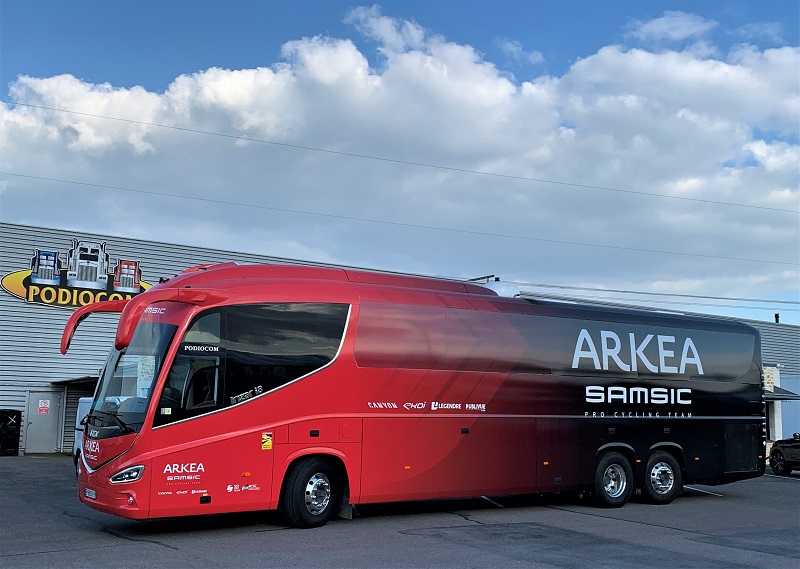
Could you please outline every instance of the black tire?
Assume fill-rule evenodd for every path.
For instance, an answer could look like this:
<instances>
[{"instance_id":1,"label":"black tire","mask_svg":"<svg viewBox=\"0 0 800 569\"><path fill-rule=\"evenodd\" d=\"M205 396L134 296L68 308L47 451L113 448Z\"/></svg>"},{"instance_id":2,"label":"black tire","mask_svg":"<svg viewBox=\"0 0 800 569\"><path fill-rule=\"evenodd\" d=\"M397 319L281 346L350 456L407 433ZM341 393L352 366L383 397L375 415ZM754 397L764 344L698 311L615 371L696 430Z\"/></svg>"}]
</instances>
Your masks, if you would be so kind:
<instances>
[{"instance_id":1,"label":"black tire","mask_svg":"<svg viewBox=\"0 0 800 569\"><path fill-rule=\"evenodd\" d=\"M80 472L80 468L79 463L81 459L80 456L80 451L77 451L74 456L73 459L75 470L76 479L78 477Z\"/></svg>"},{"instance_id":2,"label":"black tire","mask_svg":"<svg viewBox=\"0 0 800 569\"><path fill-rule=\"evenodd\" d=\"M657 451L650 456L644 473L643 488L643 494L647 501L654 504L669 504L682 493L682 472L676 459L669 452Z\"/></svg>"},{"instance_id":3,"label":"black tire","mask_svg":"<svg viewBox=\"0 0 800 569\"><path fill-rule=\"evenodd\" d=\"M609 452L602 455L599 459L595 474L593 498L596 504L601 507L612 508L621 507L628 502L634 490L633 473L630 463L623 455L616 452Z\"/></svg>"},{"instance_id":4,"label":"black tire","mask_svg":"<svg viewBox=\"0 0 800 569\"><path fill-rule=\"evenodd\" d=\"M309 528L322 526L330 520L339 511L343 488L342 478L337 470L327 462L319 458L308 458L300 461L292 469L287 478L283 498L287 517L292 525L299 528Z\"/></svg>"},{"instance_id":5,"label":"black tire","mask_svg":"<svg viewBox=\"0 0 800 569\"><path fill-rule=\"evenodd\" d=\"M788 476L793 471L786 463L785 458L781 450L776 449L771 452L770 459L770 466L774 474L780 476Z\"/></svg>"}]
</instances>

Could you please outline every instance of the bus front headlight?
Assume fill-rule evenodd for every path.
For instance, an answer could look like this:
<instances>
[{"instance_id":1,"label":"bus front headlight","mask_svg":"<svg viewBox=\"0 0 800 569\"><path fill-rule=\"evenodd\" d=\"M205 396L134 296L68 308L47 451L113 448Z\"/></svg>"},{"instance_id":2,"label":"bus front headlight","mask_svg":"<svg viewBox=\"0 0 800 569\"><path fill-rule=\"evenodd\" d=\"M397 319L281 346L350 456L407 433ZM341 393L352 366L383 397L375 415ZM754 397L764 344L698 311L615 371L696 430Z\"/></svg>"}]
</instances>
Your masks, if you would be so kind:
<instances>
[{"instance_id":1,"label":"bus front headlight","mask_svg":"<svg viewBox=\"0 0 800 569\"><path fill-rule=\"evenodd\" d=\"M130 467L123 470L114 475L110 479L110 483L115 484L133 482L140 479L144 471L145 466L141 465Z\"/></svg>"}]
</instances>

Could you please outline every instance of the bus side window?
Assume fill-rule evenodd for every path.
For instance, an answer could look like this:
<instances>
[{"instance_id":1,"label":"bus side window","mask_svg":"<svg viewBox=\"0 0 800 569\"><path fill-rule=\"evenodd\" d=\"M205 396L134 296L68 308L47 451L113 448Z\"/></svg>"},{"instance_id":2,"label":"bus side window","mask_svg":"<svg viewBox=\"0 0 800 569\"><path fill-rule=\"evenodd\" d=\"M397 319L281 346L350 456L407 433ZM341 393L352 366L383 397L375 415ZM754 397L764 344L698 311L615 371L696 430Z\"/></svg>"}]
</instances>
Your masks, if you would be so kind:
<instances>
[{"instance_id":1,"label":"bus side window","mask_svg":"<svg viewBox=\"0 0 800 569\"><path fill-rule=\"evenodd\" d=\"M154 426L160 426L208 413L220 407L222 388L222 365L224 361L224 352L221 348L220 334L222 318L221 312L212 310L197 317L185 334L169 372L159 401L154 420Z\"/></svg>"},{"instance_id":2,"label":"bus side window","mask_svg":"<svg viewBox=\"0 0 800 569\"><path fill-rule=\"evenodd\" d=\"M200 316L192 325L184 337L183 342L190 343L220 344L221 314L218 310Z\"/></svg>"},{"instance_id":3,"label":"bus side window","mask_svg":"<svg viewBox=\"0 0 800 569\"><path fill-rule=\"evenodd\" d=\"M220 361L219 357L178 355L171 368L165 385L162 391L155 417L154 426L158 426L178 421L212 411L219 407L221 390L220 379Z\"/></svg>"},{"instance_id":4,"label":"bus side window","mask_svg":"<svg viewBox=\"0 0 800 569\"><path fill-rule=\"evenodd\" d=\"M321 303L274 303L274 304L240 305L229 307L227 315L225 386L225 405L236 405L307 375L325 366L335 357L343 336L349 308L347 304Z\"/></svg>"}]
</instances>

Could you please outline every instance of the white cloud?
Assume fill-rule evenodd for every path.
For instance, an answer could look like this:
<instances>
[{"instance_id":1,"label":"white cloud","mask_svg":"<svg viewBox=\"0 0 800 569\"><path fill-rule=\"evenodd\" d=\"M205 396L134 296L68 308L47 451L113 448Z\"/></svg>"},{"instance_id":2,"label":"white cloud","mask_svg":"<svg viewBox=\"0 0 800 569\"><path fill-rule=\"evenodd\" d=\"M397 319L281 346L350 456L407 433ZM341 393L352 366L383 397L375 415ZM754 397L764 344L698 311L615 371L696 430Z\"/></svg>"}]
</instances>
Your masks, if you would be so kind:
<instances>
[{"instance_id":1,"label":"white cloud","mask_svg":"<svg viewBox=\"0 0 800 569\"><path fill-rule=\"evenodd\" d=\"M627 36L646 42L677 42L704 37L719 24L715 21L706 19L700 16L680 11L665 11L663 16L645 22L639 21L633 22Z\"/></svg>"},{"instance_id":2,"label":"white cloud","mask_svg":"<svg viewBox=\"0 0 800 569\"><path fill-rule=\"evenodd\" d=\"M5 118L13 125L20 127L27 123L25 131L52 140L61 140L72 150L99 153L119 145L128 145L139 155L152 149L145 139L149 126L130 121L150 122L154 117L155 108L160 100L157 94L149 93L139 87L128 89L119 89L107 84L91 85L81 81L70 75L61 75L43 79L22 76L10 88L11 99L47 108L18 108ZM71 109L73 114L59 113L48 109ZM108 115L123 119L111 121L100 117ZM39 120L48 115L52 120Z\"/></svg>"},{"instance_id":3,"label":"white cloud","mask_svg":"<svg viewBox=\"0 0 800 569\"><path fill-rule=\"evenodd\" d=\"M0 169L13 173L193 197L186 199L3 175L2 220L62 227L83 227L98 232L405 271L471 277L489 273L531 282L596 283L720 295L796 294L797 266L726 261L725 257L797 262L800 239L796 214L537 182L532 179L783 209L798 209L797 183L800 51L796 46L768 49L740 45L723 59L712 48L657 51L606 46L578 61L562 77L541 76L518 84L473 48L430 33L417 23L386 17L376 8L360 8L348 16L355 29L377 43L385 59L374 69L352 39L317 36L286 42L280 60L267 67L236 70L213 68L176 78L164 93L89 84L69 75L19 78L9 96L18 102L87 114L72 114L0 102ZM676 38L700 44L714 23L684 13L667 13L658 25L639 25L640 38ZM762 141L757 132L772 132L777 139ZM458 169L501 174L505 177L470 174ZM664 254L657 251L687 252L708 257ZM351 155L386 157L391 161L368 160ZM449 170L415 166L411 163L446 166Z\"/></svg>"},{"instance_id":4,"label":"white cloud","mask_svg":"<svg viewBox=\"0 0 800 569\"><path fill-rule=\"evenodd\" d=\"M788 175L797 174L800 166L800 148L796 145L780 142L769 144L762 140L755 140L744 145L743 150L750 152L764 167L769 172L780 172Z\"/></svg>"},{"instance_id":5,"label":"white cloud","mask_svg":"<svg viewBox=\"0 0 800 569\"><path fill-rule=\"evenodd\" d=\"M353 24L359 32L381 44L381 50L387 55L404 52L410 49L421 50L426 48L426 36L428 35L423 27L412 21L406 20L399 20L382 15L380 8L375 5L371 7L360 7L352 9L344 21Z\"/></svg>"},{"instance_id":6,"label":"white cloud","mask_svg":"<svg viewBox=\"0 0 800 569\"><path fill-rule=\"evenodd\" d=\"M691 53L671 51L656 53L641 49L624 50L617 46L609 46L575 64L565 79L576 82L574 90L588 89L589 96L594 97L628 88L634 89L638 95L659 103L664 108L689 107L695 114L704 113L724 121L787 133L796 132L800 95L797 88L800 71L796 64L800 59L800 48L788 47L759 51L752 47L733 52L729 61L699 58Z\"/></svg>"},{"instance_id":7,"label":"white cloud","mask_svg":"<svg viewBox=\"0 0 800 569\"><path fill-rule=\"evenodd\" d=\"M748 41L753 41L764 40L776 45L784 45L786 41L783 36L783 25L779 22L758 22L744 25L732 32L734 36L742 38Z\"/></svg>"},{"instance_id":8,"label":"white cloud","mask_svg":"<svg viewBox=\"0 0 800 569\"><path fill-rule=\"evenodd\" d=\"M538 51L526 51L519 41L505 40L500 42L500 46L503 52L512 59L518 62L523 62L533 64L539 64L544 62L544 57L542 53Z\"/></svg>"}]
</instances>

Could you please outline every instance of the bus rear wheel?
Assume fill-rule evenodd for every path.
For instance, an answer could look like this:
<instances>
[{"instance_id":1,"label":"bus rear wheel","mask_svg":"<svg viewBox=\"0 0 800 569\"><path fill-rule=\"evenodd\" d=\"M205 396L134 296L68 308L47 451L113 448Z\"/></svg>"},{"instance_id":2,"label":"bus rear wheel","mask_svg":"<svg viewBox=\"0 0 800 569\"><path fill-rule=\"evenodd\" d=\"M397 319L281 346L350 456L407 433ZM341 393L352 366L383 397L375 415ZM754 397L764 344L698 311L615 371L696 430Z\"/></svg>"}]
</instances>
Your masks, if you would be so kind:
<instances>
[{"instance_id":1,"label":"bus rear wheel","mask_svg":"<svg viewBox=\"0 0 800 569\"><path fill-rule=\"evenodd\" d=\"M594 489L594 500L599 506L610 508L623 506L628 502L633 492L633 473L630 463L622 454L615 452L608 452L601 456L598 462L595 474Z\"/></svg>"},{"instance_id":2,"label":"bus rear wheel","mask_svg":"<svg viewBox=\"0 0 800 569\"><path fill-rule=\"evenodd\" d=\"M655 504L667 504L673 501L682 491L682 474L678 462L670 453L659 451L652 454L648 460L643 483L644 494L648 501Z\"/></svg>"},{"instance_id":3,"label":"bus rear wheel","mask_svg":"<svg viewBox=\"0 0 800 569\"><path fill-rule=\"evenodd\" d=\"M287 517L293 526L301 528L309 528L322 526L330 520L339 509L343 489L341 479L337 471L327 462L319 458L314 457L301 460L292 469L287 479L284 495L284 501Z\"/></svg>"}]
</instances>

